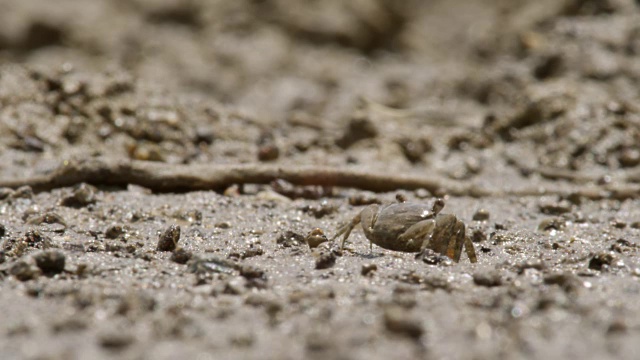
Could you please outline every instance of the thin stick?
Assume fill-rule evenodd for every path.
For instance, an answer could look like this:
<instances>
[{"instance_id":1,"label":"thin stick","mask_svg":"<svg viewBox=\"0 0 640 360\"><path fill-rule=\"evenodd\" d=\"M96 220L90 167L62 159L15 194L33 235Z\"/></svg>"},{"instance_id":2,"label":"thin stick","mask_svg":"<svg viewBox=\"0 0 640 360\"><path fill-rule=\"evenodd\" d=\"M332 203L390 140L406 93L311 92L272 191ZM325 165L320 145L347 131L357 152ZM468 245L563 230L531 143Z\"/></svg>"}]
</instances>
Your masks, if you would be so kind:
<instances>
[{"instance_id":1,"label":"thin stick","mask_svg":"<svg viewBox=\"0 0 640 360\"><path fill-rule=\"evenodd\" d=\"M124 161L95 158L86 160L66 162L51 173L20 179L0 179L0 187L16 188L26 185L30 186L36 191L44 191L62 187L72 186L83 182L95 185L120 186L135 184L148 188L156 192L178 192L202 190L212 190L220 192L235 184L267 184L279 178L296 185L310 185L347 187L378 192L383 192L401 189L413 190L423 188L434 194L441 195L484 197L493 196L527 196L551 194L564 194L568 192L554 189L506 190L489 190L480 188L476 185L445 179L432 177L383 173L376 173L352 169L312 166L279 166L259 164L217 165L206 164L178 165L138 161ZM592 187L573 187L572 192L584 192L592 197L608 197L612 193L620 194L621 190L590 186ZM622 193L628 197L635 197L640 191L636 188L624 187Z\"/></svg>"}]
</instances>

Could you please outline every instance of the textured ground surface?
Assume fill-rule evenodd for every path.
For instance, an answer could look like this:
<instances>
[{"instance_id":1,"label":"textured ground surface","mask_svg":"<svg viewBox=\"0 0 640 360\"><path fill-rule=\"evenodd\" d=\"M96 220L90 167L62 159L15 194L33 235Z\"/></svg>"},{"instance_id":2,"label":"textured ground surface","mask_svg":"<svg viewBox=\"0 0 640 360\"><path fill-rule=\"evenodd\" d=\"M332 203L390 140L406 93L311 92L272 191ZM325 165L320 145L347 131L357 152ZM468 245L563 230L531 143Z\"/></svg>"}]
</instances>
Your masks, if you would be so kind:
<instances>
[{"instance_id":1,"label":"textured ground surface","mask_svg":"<svg viewBox=\"0 0 640 360\"><path fill-rule=\"evenodd\" d=\"M98 175L92 183L44 190L0 188L0 349L3 359L206 359L231 358L292 359L401 359L418 358L483 359L637 359L640 355L640 262L638 258L640 227L640 4L630 0L459 1L325 0L321 1L41 0L0 0L0 183L44 175L61 166L94 159L152 161L170 176L178 166L257 164L289 169L312 165L364 172L434 178L443 188L372 193L356 188L303 187L280 183L231 186L225 190L167 193L132 184L126 187L106 186ZM432 256L422 259L370 245L357 227L343 253L333 252L329 242L311 250L304 237L317 227L330 237L369 202L394 203L397 195L430 207L436 196L445 196L445 211L465 222L479 259L472 265L464 254L460 264ZM170 230L180 226L178 249L173 250ZM447 196L449 184L463 185L466 190Z\"/></svg>"}]
</instances>

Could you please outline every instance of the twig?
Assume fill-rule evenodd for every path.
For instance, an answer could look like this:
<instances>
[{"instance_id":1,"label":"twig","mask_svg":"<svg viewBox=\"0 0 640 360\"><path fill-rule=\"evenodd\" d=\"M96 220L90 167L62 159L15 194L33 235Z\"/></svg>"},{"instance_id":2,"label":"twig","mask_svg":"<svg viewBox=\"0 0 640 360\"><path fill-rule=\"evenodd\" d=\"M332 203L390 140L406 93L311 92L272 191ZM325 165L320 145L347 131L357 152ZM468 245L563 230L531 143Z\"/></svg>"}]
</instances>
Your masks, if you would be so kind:
<instances>
[{"instance_id":1,"label":"twig","mask_svg":"<svg viewBox=\"0 0 640 360\"><path fill-rule=\"evenodd\" d=\"M138 161L126 161L96 158L86 160L66 162L57 169L47 174L20 179L0 179L0 187L16 188L26 185L30 186L36 191L44 191L84 183L107 186L125 186L132 184L143 186L157 192L178 192L202 190L212 190L220 192L235 184L267 184L280 178L296 185L310 185L347 187L378 192L391 191L401 189L413 190L423 188L436 195L470 196L477 197L500 196L526 196L555 194L568 195L567 191L555 189L495 190L482 189L476 185L446 179L424 176L377 173L351 169L314 166L279 166L259 164L219 165L204 164L180 165ZM628 185L621 187L573 187L571 193L586 193L592 198L623 197L636 197L640 192L640 187Z\"/></svg>"}]
</instances>

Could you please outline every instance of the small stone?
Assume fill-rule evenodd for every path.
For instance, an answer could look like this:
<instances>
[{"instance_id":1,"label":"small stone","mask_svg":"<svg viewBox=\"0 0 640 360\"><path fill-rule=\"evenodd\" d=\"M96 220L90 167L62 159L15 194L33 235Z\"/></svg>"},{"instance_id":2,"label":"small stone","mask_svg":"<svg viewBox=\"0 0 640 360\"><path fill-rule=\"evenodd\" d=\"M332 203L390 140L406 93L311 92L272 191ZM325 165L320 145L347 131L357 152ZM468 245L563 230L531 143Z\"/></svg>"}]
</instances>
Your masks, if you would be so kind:
<instances>
[{"instance_id":1,"label":"small stone","mask_svg":"<svg viewBox=\"0 0 640 360\"><path fill-rule=\"evenodd\" d=\"M255 266L247 264L244 264L238 268L240 275L244 277L248 280L261 279L267 279L267 275L266 275L265 271Z\"/></svg>"},{"instance_id":2,"label":"small stone","mask_svg":"<svg viewBox=\"0 0 640 360\"><path fill-rule=\"evenodd\" d=\"M365 139L374 138L378 135L378 131L372 121L364 113L358 112L353 116L343 134L340 138L336 140L336 145L344 149L349 147L359 141Z\"/></svg>"},{"instance_id":3,"label":"small stone","mask_svg":"<svg viewBox=\"0 0 640 360\"><path fill-rule=\"evenodd\" d=\"M374 194L369 192L363 192L349 197L348 200L349 204L353 206L361 206L375 204L380 204L382 203L378 197Z\"/></svg>"},{"instance_id":4,"label":"small stone","mask_svg":"<svg viewBox=\"0 0 640 360\"><path fill-rule=\"evenodd\" d=\"M627 225L627 223L621 220L613 220L611 223L612 226L619 229L624 229Z\"/></svg>"},{"instance_id":5,"label":"small stone","mask_svg":"<svg viewBox=\"0 0 640 360\"><path fill-rule=\"evenodd\" d=\"M489 220L490 216L490 214L488 210L484 209L480 209L474 214L472 219L475 221L485 221Z\"/></svg>"},{"instance_id":6,"label":"small stone","mask_svg":"<svg viewBox=\"0 0 640 360\"><path fill-rule=\"evenodd\" d=\"M212 128L204 127L197 127L196 129L194 142L197 144L201 144L201 143L209 145L212 144L215 139L215 134Z\"/></svg>"},{"instance_id":7,"label":"small stone","mask_svg":"<svg viewBox=\"0 0 640 360\"><path fill-rule=\"evenodd\" d=\"M280 154L280 150L279 149L275 144L270 143L260 146L258 150L258 160L264 162L272 161L277 160Z\"/></svg>"},{"instance_id":8,"label":"small stone","mask_svg":"<svg viewBox=\"0 0 640 360\"><path fill-rule=\"evenodd\" d=\"M501 274L497 271L493 270L494 271L483 271L474 273L473 280L476 285L488 287L496 287L502 285L502 278Z\"/></svg>"},{"instance_id":9,"label":"small stone","mask_svg":"<svg viewBox=\"0 0 640 360\"><path fill-rule=\"evenodd\" d=\"M373 272L377 271L377 265L375 264L363 264L361 270L361 275L366 276L373 273Z\"/></svg>"},{"instance_id":10,"label":"small stone","mask_svg":"<svg viewBox=\"0 0 640 360\"><path fill-rule=\"evenodd\" d=\"M337 206L330 204L326 200L316 205L305 206L301 209L306 213L311 213L315 218L319 219L331 214L337 211Z\"/></svg>"},{"instance_id":11,"label":"small stone","mask_svg":"<svg viewBox=\"0 0 640 360\"><path fill-rule=\"evenodd\" d=\"M328 241L327 237L326 237L321 229L317 228L315 228L308 234L306 238L306 242L310 248L315 248L319 246L321 244Z\"/></svg>"},{"instance_id":12,"label":"small stone","mask_svg":"<svg viewBox=\"0 0 640 360\"><path fill-rule=\"evenodd\" d=\"M112 330L99 335L99 341L100 345L104 348L115 350L119 350L124 348L132 344L134 340L133 336L126 331L118 331Z\"/></svg>"},{"instance_id":13,"label":"small stone","mask_svg":"<svg viewBox=\"0 0 640 360\"><path fill-rule=\"evenodd\" d=\"M223 195L227 197L236 197L240 196L241 192L241 189L239 185L235 184L233 184L224 190Z\"/></svg>"},{"instance_id":14,"label":"small stone","mask_svg":"<svg viewBox=\"0 0 640 360\"><path fill-rule=\"evenodd\" d=\"M55 250L51 250L42 252L34 256L35 261L37 266L41 269L43 273L48 274L56 274L61 273L64 269L66 260L65 256L62 252Z\"/></svg>"},{"instance_id":15,"label":"small stone","mask_svg":"<svg viewBox=\"0 0 640 360\"><path fill-rule=\"evenodd\" d=\"M414 191L414 193L415 197L419 199L425 199L432 196L432 194L427 190L423 188L420 188Z\"/></svg>"},{"instance_id":16,"label":"small stone","mask_svg":"<svg viewBox=\"0 0 640 360\"><path fill-rule=\"evenodd\" d=\"M97 200L96 195L97 189L93 186L89 185L85 183L83 183L74 188L71 195L62 199L61 204L68 207L83 207L95 203Z\"/></svg>"},{"instance_id":17,"label":"small stone","mask_svg":"<svg viewBox=\"0 0 640 360\"><path fill-rule=\"evenodd\" d=\"M285 247L292 247L299 246L306 241L304 236L300 234L289 230L279 235L280 236L276 239L276 243Z\"/></svg>"},{"instance_id":18,"label":"small stone","mask_svg":"<svg viewBox=\"0 0 640 360\"><path fill-rule=\"evenodd\" d=\"M604 252L595 255L591 258L588 265L589 269L603 271L601 270L606 270L615 262L616 258L613 253L609 252Z\"/></svg>"},{"instance_id":19,"label":"small stone","mask_svg":"<svg viewBox=\"0 0 640 360\"><path fill-rule=\"evenodd\" d=\"M628 326L624 319L617 319L613 321L612 321L608 327L606 332L608 336L609 335L622 334L627 332L628 330Z\"/></svg>"},{"instance_id":20,"label":"small stone","mask_svg":"<svg viewBox=\"0 0 640 360\"><path fill-rule=\"evenodd\" d=\"M562 230L566 225L566 223L564 219L558 218L547 218L549 219L544 219L540 222L538 226L538 230L544 231L555 230Z\"/></svg>"},{"instance_id":21,"label":"small stone","mask_svg":"<svg viewBox=\"0 0 640 360\"><path fill-rule=\"evenodd\" d=\"M546 267L546 264L540 259L527 259L515 265L515 270L516 270L518 274L522 274L528 269L534 269L539 271L543 271Z\"/></svg>"},{"instance_id":22,"label":"small stone","mask_svg":"<svg viewBox=\"0 0 640 360\"><path fill-rule=\"evenodd\" d=\"M631 149L626 149L621 152L618 158L619 164L623 167L634 167L640 164L640 150L633 148L629 148Z\"/></svg>"},{"instance_id":23,"label":"small stone","mask_svg":"<svg viewBox=\"0 0 640 360\"><path fill-rule=\"evenodd\" d=\"M9 270L9 273L21 281L26 281L34 279L39 275L39 272L31 265L24 261L19 261L14 263Z\"/></svg>"},{"instance_id":24,"label":"small stone","mask_svg":"<svg viewBox=\"0 0 640 360\"><path fill-rule=\"evenodd\" d=\"M178 242L180 238L180 226L176 225L171 225L162 233L159 239L157 246L157 251L171 251L175 250Z\"/></svg>"},{"instance_id":25,"label":"small stone","mask_svg":"<svg viewBox=\"0 0 640 360\"><path fill-rule=\"evenodd\" d=\"M0 238L4 237L6 234L6 229L5 225L1 224L0 225Z\"/></svg>"},{"instance_id":26,"label":"small stone","mask_svg":"<svg viewBox=\"0 0 640 360\"><path fill-rule=\"evenodd\" d=\"M247 292L247 284L248 282L246 278L241 276L237 276L228 280L225 284L224 288L223 293L231 295L241 295Z\"/></svg>"},{"instance_id":27,"label":"small stone","mask_svg":"<svg viewBox=\"0 0 640 360\"><path fill-rule=\"evenodd\" d=\"M231 226L232 225L228 222L219 222L214 225L216 228L223 229L229 229Z\"/></svg>"},{"instance_id":28,"label":"small stone","mask_svg":"<svg viewBox=\"0 0 640 360\"><path fill-rule=\"evenodd\" d=\"M30 246L36 247L44 243L46 239L39 231L35 230L30 230L25 233L24 237L24 241Z\"/></svg>"},{"instance_id":29,"label":"small stone","mask_svg":"<svg viewBox=\"0 0 640 360\"><path fill-rule=\"evenodd\" d=\"M474 229L471 231L471 235L470 237L473 243L479 243L484 241L487 239L487 235L480 229Z\"/></svg>"},{"instance_id":30,"label":"small stone","mask_svg":"<svg viewBox=\"0 0 640 360\"><path fill-rule=\"evenodd\" d=\"M110 239L115 239L119 237L125 233L125 229L120 225L112 225L107 228L105 232L105 236Z\"/></svg>"},{"instance_id":31,"label":"small stone","mask_svg":"<svg viewBox=\"0 0 640 360\"><path fill-rule=\"evenodd\" d=\"M567 213L572 210L572 204L566 200L562 200L558 202L544 203L539 204L539 208L542 213L552 215L559 215Z\"/></svg>"},{"instance_id":32,"label":"small stone","mask_svg":"<svg viewBox=\"0 0 640 360\"><path fill-rule=\"evenodd\" d=\"M424 251L416 255L416 260L421 258L424 263L430 265L438 265L449 266L453 264L451 259L445 255L442 255L436 252L431 249L425 249Z\"/></svg>"},{"instance_id":33,"label":"small stone","mask_svg":"<svg viewBox=\"0 0 640 360\"><path fill-rule=\"evenodd\" d=\"M392 306L384 310L384 324L386 329L390 332L416 339L420 338L424 332L421 322L413 316L411 314L408 310L398 306Z\"/></svg>"},{"instance_id":34,"label":"small stone","mask_svg":"<svg viewBox=\"0 0 640 360\"><path fill-rule=\"evenodd\" d=\"M324 248L319 248L314 251L314 256L316 260L316 264L315 269L326 269L334 266L338 255L337 251L323 247Z\"/></svg>"},{"instance_id":35,"label":"small stone","mask_svg":"<svg viewBox=\"0 0 640 360\"><path fill-rule=\"evenodd\" d=\"M582 286L582 282L576 275L566 272L554 272L548 274L544 276L544 283L548 285L557 285L561 287L565 292L572 292L576 290Z\"/></svg>"},{"instance_id":36,"label":"small stone","mask_svg":"<svg viewBox=\"0 0 640 360\"><path fill-rule=\"evenodd\" d=\"M170 260L176 263L181 264L185 264L192 258L193 254L189 251L181 247L177 247L173 252L170 258Z\"/></svg>"},{"instance_id":37,"label":"small stone","mask_svg":"<svg viewBox=\"0 0 640 360\"><path fill-rule=\"evenodd\" d=\"M417 163L423 160L423 155L433 150L433 146L430 140L426 138L414 138L407 137L397 140L396 142L402 151L407 160L412 163Z\"/></svg>"}]
</instances>

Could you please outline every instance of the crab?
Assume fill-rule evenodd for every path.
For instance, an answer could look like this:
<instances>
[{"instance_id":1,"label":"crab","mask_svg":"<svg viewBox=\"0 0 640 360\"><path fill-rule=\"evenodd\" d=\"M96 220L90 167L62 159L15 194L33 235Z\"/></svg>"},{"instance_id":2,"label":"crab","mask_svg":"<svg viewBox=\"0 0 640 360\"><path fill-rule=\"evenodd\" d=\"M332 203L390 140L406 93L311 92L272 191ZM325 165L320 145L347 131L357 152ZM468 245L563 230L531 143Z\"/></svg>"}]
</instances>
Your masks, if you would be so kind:
<instances>
[{"instance_id":1,"label":"crab","mask_svg":"<svg viewBox=\"0 0 640 360\"><path fill-rule=\"evenodd\" d=\"M345 243L355 226L361 224L365 236L370 242L371 251L374 244L389 250L404 252L417 252L423 255L428 249L446 256L459 263L463 246L470 261L474 264L477 260L473 244L469 238L465 236L465 224L454 215L440 213L445 204L443 199L436 199L432 207L419 203L403 202L386 205L370 205L365 208L348 223L339 228L332 241L344 234L340 249L344 248Z\"/></svg>"}]
</instances>

